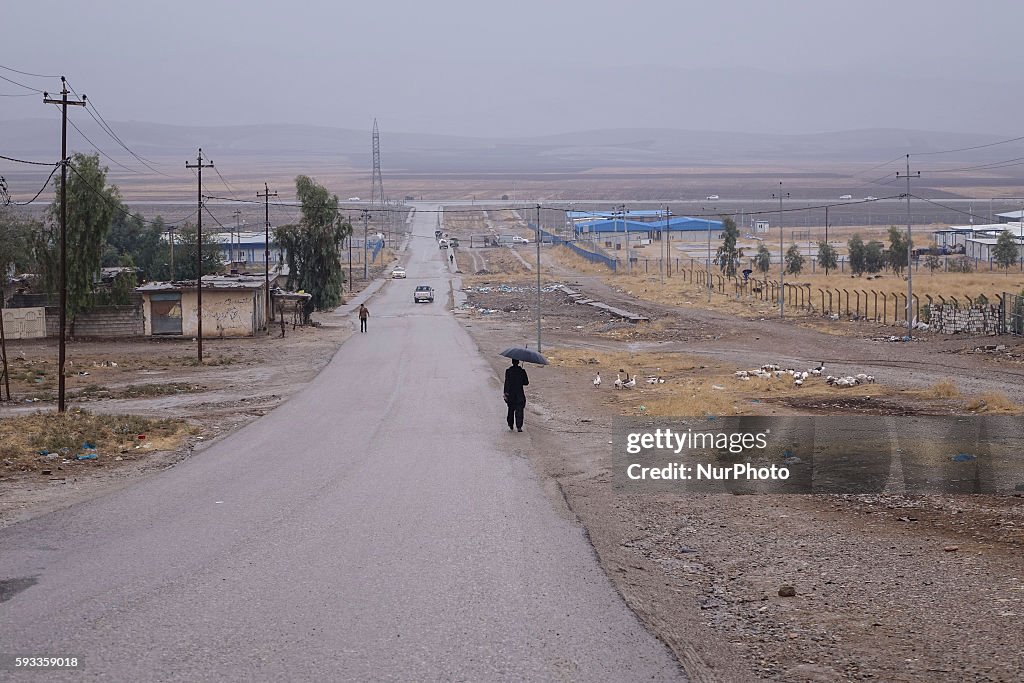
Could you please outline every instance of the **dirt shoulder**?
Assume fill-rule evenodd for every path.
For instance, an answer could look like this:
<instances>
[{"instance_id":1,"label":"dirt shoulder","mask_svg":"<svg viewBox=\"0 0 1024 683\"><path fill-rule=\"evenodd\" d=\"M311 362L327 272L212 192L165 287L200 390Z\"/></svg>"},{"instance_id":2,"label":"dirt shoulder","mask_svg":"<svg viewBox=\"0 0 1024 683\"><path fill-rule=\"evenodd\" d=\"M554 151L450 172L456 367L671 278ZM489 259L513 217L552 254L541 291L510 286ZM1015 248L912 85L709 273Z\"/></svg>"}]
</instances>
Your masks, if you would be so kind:
<instances>
[{"instance_id":1,"label":"dirt shoulder","mask_svg":"<svg viewBox=\"0 0 1024 683\"><path fill-rule=\"evenodd\" d=\"M0 465L0 525L5 526L33 516L64 507L126 485L139 476L171 466L241 426L267 413L309 382L326 365L353 329L348 317L329 313L313 315L318 327L287 327L283 339L277 327L268 335L234 339L204 339L204 364L198 364L195 341L182 339L78 340L68 343L68 409L180 421L189 425L189 433L176 448L147 450L144 457L127 457L119 452L99 452L97 459L80 461L66 457L56 462L41 455L29 468ZM57 340L48 339L8 342L14 402L0 404L0 420L56 410Z\"/></svg>"},{"instance_id":2,"label":"dirt shoulder","mask_svg":"<svg viewBox=\"0 0 1024 683\"><path fill-rule=\"evenodd\" d=\"M967 395L997 392L1021 402L1021 345L1017 340L932 337L912 344L881 341L883 328L864 325L842 339L799 322L750 319L719 312L644 302L597 279L562 270L557 278L613 305L650 315L651 323L634 327L552 292L543 293L544 352L557 360L550 367L531 369L527 424L533 465L585 527L610 579L645 624L672 648L694 680L885 681L1011 681L1024 677L1018 646L1024 594L1024 498L1009 496L792 495L771 496L627 494L612 488L611 423L616 416L641 414L665 399L666 387L685 387L687 396L671 398L664 415L690 394L736 412L763 414L969 414ZM499 376L506 364L496 353L511 343L536 339L533 298L527 278L511 273L508 278L471 279L463 322ZM872 372L881 382L840 394L815 384L807 391L784 385L765 393L733 379L732 371L772 362L805 367L823 361L838 373ZM610 385L622 363L641 378L637 390L615 392ZM927 389L950 378L961 393L951 397ZM645 375L665 372L668 385L643 385ZM604 387L595 390L591 379L601 370ZM781 586L793 586L795 597L780 597ZM976 347L1006 345L997 353Z\"/></svg>"}]
</instances>

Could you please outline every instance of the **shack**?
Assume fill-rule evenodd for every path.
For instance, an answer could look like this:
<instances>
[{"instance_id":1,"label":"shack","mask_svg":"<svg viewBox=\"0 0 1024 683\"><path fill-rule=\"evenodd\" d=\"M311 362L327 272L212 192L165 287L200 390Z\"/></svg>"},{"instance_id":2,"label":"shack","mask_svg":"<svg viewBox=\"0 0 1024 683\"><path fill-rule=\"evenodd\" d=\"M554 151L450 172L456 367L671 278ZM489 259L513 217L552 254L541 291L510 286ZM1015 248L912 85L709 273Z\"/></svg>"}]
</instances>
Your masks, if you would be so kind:
<instances>
[{"instance_id":1,"label":"shack","mask_svg":"<svg viewBox=\"0 0 1024 683\"><path fill-rule=\"evenodd\" d=\"M210 275L202 277L202 291L203 337L231 337L254 336L256 332L267 330L264 280L263 276L231 276ZM196 336L198 329L197 283L193 281L151 282L136 288L143 299L144 331L145 336Z\"/></svg>"}]
</instances>

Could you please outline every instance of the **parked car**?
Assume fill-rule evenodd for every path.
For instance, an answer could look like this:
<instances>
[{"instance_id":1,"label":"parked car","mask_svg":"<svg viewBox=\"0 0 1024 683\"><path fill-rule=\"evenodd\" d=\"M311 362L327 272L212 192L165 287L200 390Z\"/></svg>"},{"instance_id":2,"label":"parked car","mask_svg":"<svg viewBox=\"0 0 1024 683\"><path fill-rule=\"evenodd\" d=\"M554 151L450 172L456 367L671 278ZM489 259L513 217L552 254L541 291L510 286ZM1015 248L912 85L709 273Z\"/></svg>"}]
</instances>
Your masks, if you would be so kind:
<instances>
[{"instance_id":1,"label":"parked car","mask_svg":"<svg viewBox=\"0 0 1024 683\"><path fill-rule=\"evenodd\" d=\"M530 243L529 239L516 235L512 239L513 244L528 244Z\"/></svg>"},{"instance_id":2,"label":"parked car","mask_svg":"<svg viewBox=\"0 0 1024 683\"><path fill-rule=\"evenodd\" d=\"M438 242L439 249L447 249L449 246L449 240L444 238L440 238Z\"/></svg>"},{"instance_id":3,"label":"parked car","mask_svg":"<svg viewBox=\"0 0 1024 683\"><path fill-rule=\"evenodd\" d=\"M434 289L427 285L419 285L415 288L414 295L414 303L427 302L434 302Z\"/></svg>"},{"instance_id":4,"label":"parked car","mask_svg":"<svg viewBox=\"0 0 1024 683\"><path fill-rule=\"evenodd\" d=\"M407 278L406 271L403 267L399 266L392 270L391 275L392 279L403 279Z\"/></svg>"}]
</instances>

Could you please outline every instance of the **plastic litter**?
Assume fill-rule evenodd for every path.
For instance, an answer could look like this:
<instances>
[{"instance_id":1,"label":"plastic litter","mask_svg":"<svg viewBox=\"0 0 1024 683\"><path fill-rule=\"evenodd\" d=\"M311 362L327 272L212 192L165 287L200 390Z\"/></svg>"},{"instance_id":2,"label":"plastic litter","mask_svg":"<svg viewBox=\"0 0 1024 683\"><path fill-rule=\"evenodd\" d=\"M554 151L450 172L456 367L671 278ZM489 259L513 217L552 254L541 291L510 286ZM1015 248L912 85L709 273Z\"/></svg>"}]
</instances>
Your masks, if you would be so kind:
<instances>
[{"instance_id":1,"label":"plastic litter","mask_svg":"<svg viewBox=\"0 0 1024 683\"><path fill-rule=\"evenodd\" d=\"M98 454L94 452L89 452L91 453L86 453L80 454L76 456L76 460L82 461L89 460L94 460L98 458Z\"/></svg>"},{"instance_id":2,"label":"plastic litter","mask_svg":"<svg viewBox=\"0 0 1024 683\"><path fill-rule=\"evenodd\" d=\"M952 460L956 462L967 462L975 460L976 456L964 453L960 453L952 457Z\"/></svg>"}]
</instances>

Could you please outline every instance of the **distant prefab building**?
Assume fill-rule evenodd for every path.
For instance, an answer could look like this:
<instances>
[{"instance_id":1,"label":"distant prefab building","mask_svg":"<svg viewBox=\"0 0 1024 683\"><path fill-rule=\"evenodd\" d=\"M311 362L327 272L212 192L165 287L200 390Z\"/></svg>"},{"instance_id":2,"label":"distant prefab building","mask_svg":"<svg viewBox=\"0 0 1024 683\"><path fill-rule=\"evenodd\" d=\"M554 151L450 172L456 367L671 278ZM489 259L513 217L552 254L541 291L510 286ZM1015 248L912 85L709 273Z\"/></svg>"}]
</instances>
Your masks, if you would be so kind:
<instances>
[{"instance_id":1,"label":"distant prefab building","mask_svg":"<svg viewBox=\"0 0 1024 683\"><path fill-rule=\"evenodd\" d=\"M770 223L767 221L755 221L754 226L754 230L755 234L768 233L770 229Z\"/></svg>"},{"instance_id":2,"label":"distant prefab building","mask_svg":"<svg viewBox=\"0 0 1024 683\"><path fill-rule=\"evenodd\" d=\"M203 276L202 281L202 316L204 337L231 337L252 336L258 331L266 329L266 309L263 277L243 276ZM198 301L196 280L176 282L151 282L137 288L143 299L144 332L145 336L195 336L198 332Z\"/></svg>"},{"instance_id":3,"label":"distant prefab building","mask_svg":"<svg viewBox=\"0 0 1024 683\"><path fill-rule=\"evenodd\" d=\"M986 236L988 237L975 237L966 239L964 246L966 256L982 263L989 263L994 261L994 253L995 247L998 242L998 237ZM1014 239L1018 252L1018 264L1024 257L1024 238L1016 237Z\"/></svg>"}]
</instances>

